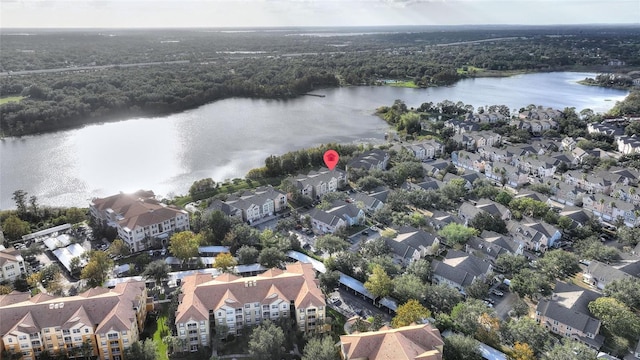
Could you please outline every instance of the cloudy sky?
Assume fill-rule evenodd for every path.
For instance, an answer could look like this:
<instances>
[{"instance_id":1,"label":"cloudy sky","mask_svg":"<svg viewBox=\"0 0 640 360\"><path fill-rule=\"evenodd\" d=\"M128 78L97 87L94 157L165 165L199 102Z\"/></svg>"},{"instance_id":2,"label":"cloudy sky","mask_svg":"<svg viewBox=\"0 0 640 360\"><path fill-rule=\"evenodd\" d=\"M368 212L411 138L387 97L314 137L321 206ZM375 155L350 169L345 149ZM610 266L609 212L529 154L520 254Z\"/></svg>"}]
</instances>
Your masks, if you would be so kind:
<instances>
[{"instance_id":1,"label":"cloudy sky","mask_svg":"<svg viewBox=\"0 0 640 360\"><path fill-rule=\"evenodd\" d=\"M292 26L360 26L393 25L447 25L470 24L526 24L530 25L565 24L625 23L640 24L640 0L0 0L0 28L39 27L265 27Z\"/></svg>"}]
</instances>

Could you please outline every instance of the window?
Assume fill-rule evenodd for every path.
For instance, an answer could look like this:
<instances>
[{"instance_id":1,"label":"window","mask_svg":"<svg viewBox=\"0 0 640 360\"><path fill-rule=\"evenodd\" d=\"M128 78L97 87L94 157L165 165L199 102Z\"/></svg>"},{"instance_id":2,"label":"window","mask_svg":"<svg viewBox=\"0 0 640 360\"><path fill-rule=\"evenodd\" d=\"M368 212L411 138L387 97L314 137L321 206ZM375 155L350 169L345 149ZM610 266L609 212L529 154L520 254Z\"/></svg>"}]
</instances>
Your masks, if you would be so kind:
<instances>
[{"instance_id":1,"label":"window","mask_svg":"<svg viewBox=\"0 0 640 360\"><path fill-rule=\"evenodd\" d=\"M127 335L127 331L123 331L121 332L123 336L126 336Z\"/></svg>"},{"instance_id":2,"label":"window","mask_svg":"<svg viewBox=\"0 0 640 360\"><path fill-rule=\"evenodd\" d=\"M73 329L72 332L74 334L78 334L80 333L80 329Z\"/></svg>"},{"instance_id":3,"label":"window","mask_svg":"<svg viewBox=\"0 0 640 360\"><path fill-rule=\"evenodd\" d=\"M179 326L180 328L184 328L184 323L180 323Z\"/></svg>"},{"instance_id":4,"label":"window","mask_svg":"<svg viewBox=\"0 0 640 360\"><path fill-rule=\"evenodd\" d=\"M278 309L278 305L272 305L271 308L274 309Z\"/></svg>"},{"instance_id":5,"label":"window","mask_svg":"<svg viewBox=\"0 0 640 360\"><path fill-rule=\"evenodd\" d=\"M85 328L85 333L89 333L89 329L87 328Z\"/></svg>"},{"instance_id":6,"label":"window","mask_svg":"<svg viewBox=\"0 0 640 360\"><path fill-rule=\"evenodd\" d=\"M272 312L271 316L274 317L278 317L279 316L279 312Z\"/></svg>"},{"instance_id":7,"label":"window","mask_svg":"<svg viewBox=\"0 0 640 360\"><path fill-rule=\"evenodd\" d=\"M8 343L12 343L13 341L13 339L12 338L8 338Z\"/></svg>"},{"instance_id":8,"label":"window","mask_svg":"<svg viewBox=\"0 0 640 360\"><path fill-rule=\"evenodd\" d=\"M558 325L558 321L556 320L554 320L553 323L554 325Z\"/></svg>"},{"instance_id":9,"label":"window","mask_svg":"<svg viewBox=\"0 0 640 360\"><path fill-rule=\"evenodd\" d=\"M257 303L254 303L254 307L260 307L260 303L259 302L255 302Z\"/></svg>"},{"instance_id":10,"label":"window","mask_svg":"<svg viewBox=\"0 0 640 360\"><path fill-rule=\"evenodd\" d=\"M246 303L248 304L244 304L244 307L245 309L250 308L250 304Z\"/></svg>"}]
</instances>

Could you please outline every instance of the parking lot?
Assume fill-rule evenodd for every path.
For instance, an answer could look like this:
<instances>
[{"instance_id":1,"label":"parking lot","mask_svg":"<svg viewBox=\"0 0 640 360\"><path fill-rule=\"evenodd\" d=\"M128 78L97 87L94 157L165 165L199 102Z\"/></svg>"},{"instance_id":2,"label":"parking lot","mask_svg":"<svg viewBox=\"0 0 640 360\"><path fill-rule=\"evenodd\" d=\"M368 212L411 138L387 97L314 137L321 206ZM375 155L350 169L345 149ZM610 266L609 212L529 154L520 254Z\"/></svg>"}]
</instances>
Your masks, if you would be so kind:
<instances>
[{"instance_id":1,"label":"parking lot","mask_svg":"<svg viewBox=\"0 0 640 360\"><path fill-rule=\"evenodd\" d=\"M328 299L330 306L337 310L348 318L358 315L364 318L366 318L378 315L382 316L384 322L391 322L391 315L384 310L379 308L361 297L342 289L340 289L329 294Z\"/></svg>"}]
</instances>

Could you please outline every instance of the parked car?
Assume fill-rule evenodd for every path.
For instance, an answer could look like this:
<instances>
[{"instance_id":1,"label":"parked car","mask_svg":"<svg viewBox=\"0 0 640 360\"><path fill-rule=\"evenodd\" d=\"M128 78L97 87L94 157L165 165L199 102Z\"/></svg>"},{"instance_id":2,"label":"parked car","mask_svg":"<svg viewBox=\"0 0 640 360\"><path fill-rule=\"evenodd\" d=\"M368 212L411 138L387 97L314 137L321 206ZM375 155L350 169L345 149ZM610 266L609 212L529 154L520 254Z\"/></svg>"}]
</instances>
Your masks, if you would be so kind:
<instances>
[{"instance_id":1,"label":"parked car","mask_svg":"<svg viewBox=\"0 0 640 360\"><path fill-rule=\"evenodd\" d=\"M484 301L484 303L487 307L492 308L493 306L494 305L487 301Z\"/></svg>"},{"instance_id":2,"label":"parked car","mask_svg":"<svg viewBox=\"0 0 640 360\"><path fill-rule=\"evenodd\" d=\"M484 298L486 299L482 299L486 302L488 302L492 304L495 304L495 301L494 300L489 298Z\"/></svg>"},{"instance_id":3,"label":"parked car","mask_svg":"<svg viewBox=\"0 0 640 360\"><path fill-rule=\"evenodd\" d=\"M495 289L491 291L491 293L497 296L501 296L500 297L504 295L505 294L501 291Z\"/></svg>"}]
</instances>

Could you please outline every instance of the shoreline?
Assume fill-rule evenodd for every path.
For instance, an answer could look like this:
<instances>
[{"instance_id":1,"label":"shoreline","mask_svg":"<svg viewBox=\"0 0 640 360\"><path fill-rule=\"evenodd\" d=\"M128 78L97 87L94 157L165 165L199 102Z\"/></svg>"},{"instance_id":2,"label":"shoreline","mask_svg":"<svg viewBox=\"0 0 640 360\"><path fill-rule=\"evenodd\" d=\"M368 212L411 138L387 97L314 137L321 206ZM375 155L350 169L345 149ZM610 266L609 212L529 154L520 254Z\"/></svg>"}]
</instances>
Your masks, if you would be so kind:
<instances>
[{"instance_id":1,"label":"shoreline","mask_svg":"<svg viewBox=\"0 0 640 360\"><path fill-rule=\"evenodd\" d=\"M117 114L107 115L85 123L68 126L62 126L52 130L18 135L7 134L0 129L0 138L4 140L14 138L19 139L34 136L46 135L69 130L81 129L87 126L97 125L131 120L135 118L148 119L156 117L164 117L180 113L188 112L219 101L235 98L242 98L264 100L287 100L296 99L305 96L310 96L323 98L327 95L308 92L294 96L273 98L263 97L226 97L192 107L173 111L166 111L154 113L145 113L133 111L124 111ZM499 71L487 70L472 76L465 76L454 83L450 85L435 85L426 87L410 86L400 86L392 84L382 84L377 86L387 86L405 88L425 89L450 86L457 84L460 80L479 78L500 78L531 74L559 72L598 72L594 69L584 68L572 68L568 69L556 69L540 71L520 70L513 70ZM326 88L324 89L331 89L345 87L372 86L370 85L341 85L336 87ZM398 80L398 82L403 83L407 81ZM612 87L600 86L604 88L614 88ZM621 90L631 90L629 89L618 89ZM455 99L448 99L454 102Z\"/></svg>"}]
</instances>

